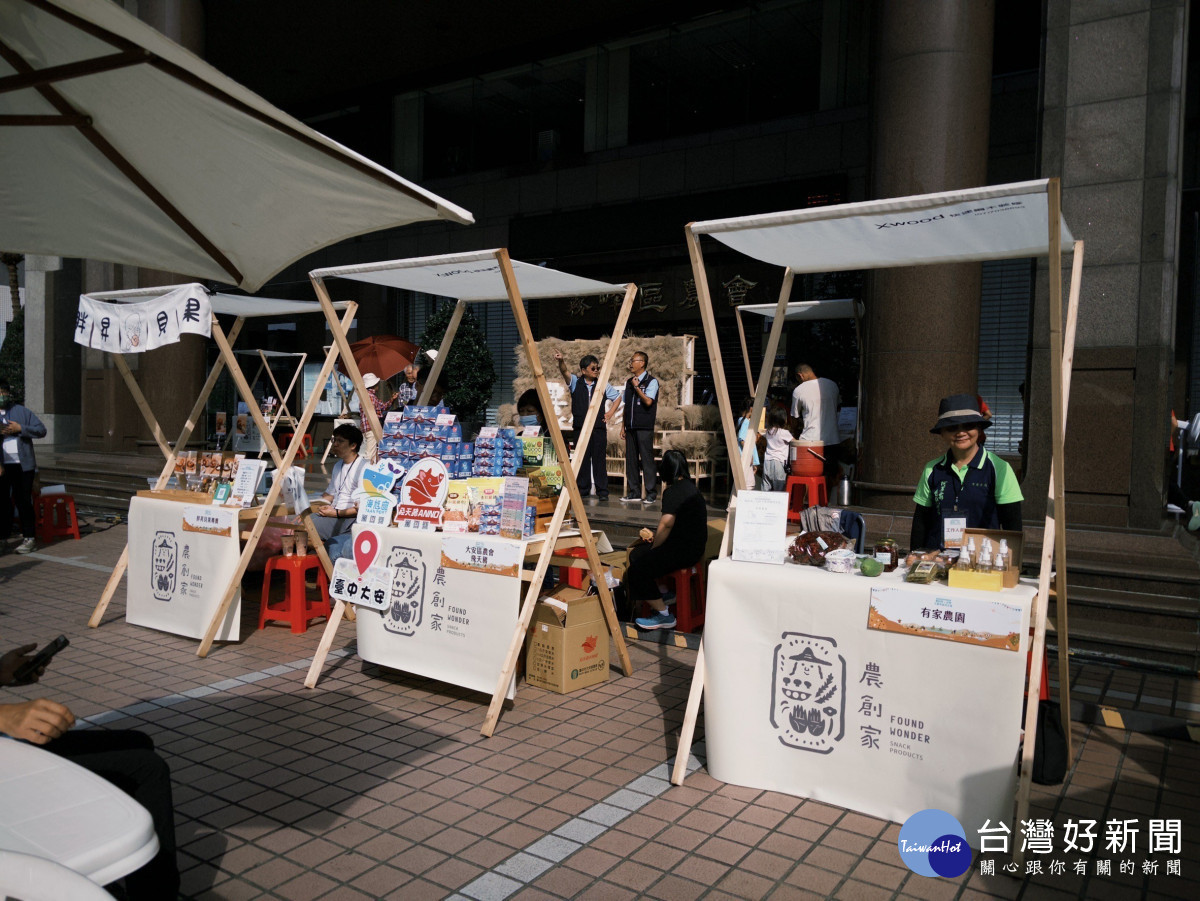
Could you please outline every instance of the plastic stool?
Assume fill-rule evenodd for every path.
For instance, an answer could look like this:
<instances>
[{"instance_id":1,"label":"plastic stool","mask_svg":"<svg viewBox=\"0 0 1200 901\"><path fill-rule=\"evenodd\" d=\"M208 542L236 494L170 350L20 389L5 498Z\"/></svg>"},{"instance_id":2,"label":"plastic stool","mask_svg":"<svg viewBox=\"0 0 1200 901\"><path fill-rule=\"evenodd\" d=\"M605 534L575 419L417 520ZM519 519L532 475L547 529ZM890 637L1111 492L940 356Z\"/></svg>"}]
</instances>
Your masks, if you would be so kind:
<instances>
[{"instance_id":1,"label":"plastic stool","mask_svg":"<svg viewBox=\"0 0 1200 901\"><path fill-rule=\"evenodd\" d=\"M56 538L70 536L79 541L80 535L75 504L73 496L62 494L40 495L34 499L36 530L36 536L39 542L46 543Z\"/></svg>"},{"instance_id":2,"label":"plastic stool","mask_svg":"<svg viewBox=\"0 0 1200 901\"><path fill-rule=\"evenodd\" d=\"M693 633L703 626L705 618L706 586L706 561L702 560L693 567L677 570L662 577L672 583L675 593L675 601L676 631Z\"/></svg>"},{"instance_id":3,"label":"plastic stool","mask_svg":"<svg viewBox=\"0 0 1200 901\"><path fill-rule=\"evenodd\" d=\"M311 458L314 454L312 434L304 433L301 438L301 444L296 453L296 458ZM282 432L281 437L289 447L294 437L294 432Z\"/></svg>"},{"instance_id":4,"label":"plastic stool","mask_svg":"<svg viewBox=\"0 0 1200 901\"><path fill-rule=\"evenodd\" d=\"M807 507L828 505L828 489L824 476L803 476L789 475L787 479L786 488L788 499L788 522L799 522L801 511Z\"/></svg>"},{"instance_id":5,"label":"plastic stool","mask_svg":"<svg viewBox=\"0 0 1200 901\"><path fill-rule=\"evenodd\" d=\"M584 588L591 576L590 570L568 566L559 566L559 583L568 585L574 588ZM583 548L571 548L555 552L559 555L587 559L587 551Z\"/></svg>"},{"instance_id":6,"label":"plastic stool","mask_svg":"<svg viewBox=\"0 0 1200 901\"><path fill-rule=\"evenodd\" d=\"M268 621L290 622L292 633L303 635L310 620L321 617L328 619L331 613L327 578L317 554L308 554L302 557L279 555L268 559L264 570L262 598L260 608L259 629L263 629ZM271 574L277 570L285 573L287 577L284 600L274 605L270 604ZM308 600L305 584L305 573L314 567L317 571L317 583L320 593L320 599Z\"/></svg>"}]
</instances>

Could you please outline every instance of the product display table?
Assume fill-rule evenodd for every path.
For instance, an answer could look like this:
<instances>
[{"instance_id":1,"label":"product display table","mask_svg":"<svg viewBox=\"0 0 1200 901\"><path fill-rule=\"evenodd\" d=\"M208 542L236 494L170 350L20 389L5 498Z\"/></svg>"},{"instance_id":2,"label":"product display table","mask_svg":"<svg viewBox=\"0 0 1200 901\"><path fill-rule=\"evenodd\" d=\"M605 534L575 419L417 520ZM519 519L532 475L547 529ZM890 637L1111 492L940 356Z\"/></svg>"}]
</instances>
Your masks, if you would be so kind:
<instances>
[{"instance_id":1,"label":"product display table","mask_svg":"<svg viewBox=\"0 0 1200 901\"><path fill-rule=\"evenodd\" d=\"M159 846L149 813L119 788L71 762L35 746L0 737L0 849L52 860L86 876L98 885L106 885L143 866L157 854Z\"/></svg>"},{"instance_id":2,"label":"product display table","mask_svg":"<svg viewBox=\"0 0 1200 901\"><path fill-rule=\"evenodd\" d=\"M518 622L521 604L527 589L522 577L524 562L544 544L544 539L517 540L471 533L439 533L405 529L373 527L380 540L376 559L394 571L391 606L381 612L359 606L357 620L358 652L363 660L489 694L493 693ZM578 533L561 535L557 547L572 547L578 542ZM612 551L606 537L597 535L600 552ZM515 696L515 676L508 689L507 698ZM366 527L355 525L356 538Z\"/></svg>"},{"instance_id":3,"label":"product display table","mask_svg":"<svg viewBox=\"0 0 1200 901\"><path fill-rule=\"evenodd\" d=\"M707 664L704 686L705 737L709 773L718 780L810 798L901 823L916 811L936 807L957 817L973 846L985 821L1011 821L1015 795L1029 624L1037 587L1026 583L1000 593L904 583L901 569L877 578L829 573L816 567L737 562L725 557L710 565L704 645ZM904 623L905 634L868 628L869 618L874 624ZM963 640L944 640L915 633L919 629L954 634Z\"/></svg>"}]
</instances>

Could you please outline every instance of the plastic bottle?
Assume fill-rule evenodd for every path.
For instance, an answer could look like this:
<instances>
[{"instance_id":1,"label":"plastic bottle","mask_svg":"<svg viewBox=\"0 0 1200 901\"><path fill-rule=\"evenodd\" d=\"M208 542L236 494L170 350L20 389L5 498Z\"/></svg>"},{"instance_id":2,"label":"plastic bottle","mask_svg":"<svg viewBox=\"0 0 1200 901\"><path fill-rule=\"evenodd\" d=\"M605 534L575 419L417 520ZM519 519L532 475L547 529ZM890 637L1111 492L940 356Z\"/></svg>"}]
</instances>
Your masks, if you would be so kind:
<instances>
[{"instance_id":1,"label":"plastic bottle","mask_svg":"<svg viewBox=\"0 0 1200 901\"><path fill-rule=\"evenodd\" d=\"M965 568L973 571L977 568L978 558L975 540L974 536L970 536L967 541L966 552L967 564Z\"/></svg>"},{"instance_id":2,"label":"plastic bottle","mask_svg":"<svg viewBox=\"0 0 1200 901\"><path fill-rule=\"evenodd\" d=\"M985 543L980 553L977 570L982 573L989 573L993 571L992 556L989 542Z\"/></svg>"},{"instance_id":3,"label":"plastic bottle","mask_svg":"<svg viewBox=\"0 0 1200 901\"><path fill-rule=\"evenodd\" d=\"M997 556L994 565L995 571L1004 572L1011 568L1010 553L1006 539L1001 539Z\"/></svg>"}]
</instances>

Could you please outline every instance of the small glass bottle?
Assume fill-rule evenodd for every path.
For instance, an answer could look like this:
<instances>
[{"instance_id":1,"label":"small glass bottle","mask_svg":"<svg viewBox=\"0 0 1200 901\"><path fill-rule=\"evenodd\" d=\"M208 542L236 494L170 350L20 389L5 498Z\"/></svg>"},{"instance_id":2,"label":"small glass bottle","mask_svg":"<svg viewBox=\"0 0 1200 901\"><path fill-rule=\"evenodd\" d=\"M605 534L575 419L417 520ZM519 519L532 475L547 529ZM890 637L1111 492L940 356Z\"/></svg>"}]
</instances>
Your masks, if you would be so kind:
<instances>
[{"instance_id":1,"label":"small glass bottle","mask_svg":"<svg viewBox=\"0 0 1200 901\"><path fill-rule=\"evenodd\" d=\"M897 567L899 562L898 547L894 539L883 539L877 543L874 548L874 556L876 560L883 564L885 572L893 572Z\"/></svg>"},{"instance_id":2,"label":"small glass bottle","mask_svg":"<svg viewBox=\"0 0 1200 901\"><path fill-rule=\"evenodd\" d=\"M985 543L980 553L977 569L979 573L989 573L993 571L992 557L990 544Z\"/></svg>"},{"instance_id":3,"label":"small glass bottle","mask_svg":"<svg viewBox=\"0 0 1200 901\"><path fill-rule=\"evenodd\" d=\"M993 565L995 570L1001 572L1007 571L1011 568L1010 553L1006 539L1001 539L998 553Z\"/></svg>"},{"instance_id":4,"label":"small glass bottle","mask_svg":"<svg viewBox=\"0 0 1200 901\"><path fill-rule=\"evenodd\" d=\"M966 548L966 556L967 564L965 568L973 571L977 568L978 558L975 540L974 536L970 536Z\"/></svg>"}]
</instances>

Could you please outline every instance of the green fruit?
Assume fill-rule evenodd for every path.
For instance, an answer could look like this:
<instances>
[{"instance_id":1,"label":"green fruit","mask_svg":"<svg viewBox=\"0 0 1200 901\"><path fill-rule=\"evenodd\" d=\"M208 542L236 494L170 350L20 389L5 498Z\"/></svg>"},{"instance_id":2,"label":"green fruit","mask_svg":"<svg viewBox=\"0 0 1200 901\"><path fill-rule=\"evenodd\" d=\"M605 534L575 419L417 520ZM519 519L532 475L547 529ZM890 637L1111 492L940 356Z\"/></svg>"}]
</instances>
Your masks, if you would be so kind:
<instances>
[{"instance_id":1,"label":"green fruit","mask_svg":"<svg viewBox=\"0 0 1200 901\"><path fill-rule=\"evenodd\" d=\"M882 563L876 559L869 557L863 559L861 563L861 571L862 575L870 577L877 577L884 571L884 567Z\"/></svg>"}]
</instances>

